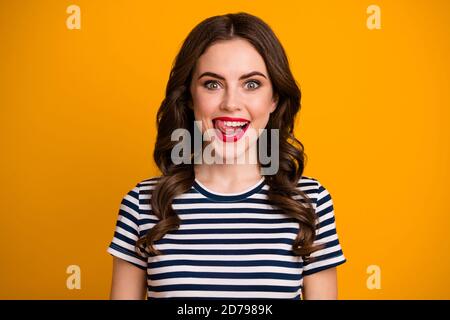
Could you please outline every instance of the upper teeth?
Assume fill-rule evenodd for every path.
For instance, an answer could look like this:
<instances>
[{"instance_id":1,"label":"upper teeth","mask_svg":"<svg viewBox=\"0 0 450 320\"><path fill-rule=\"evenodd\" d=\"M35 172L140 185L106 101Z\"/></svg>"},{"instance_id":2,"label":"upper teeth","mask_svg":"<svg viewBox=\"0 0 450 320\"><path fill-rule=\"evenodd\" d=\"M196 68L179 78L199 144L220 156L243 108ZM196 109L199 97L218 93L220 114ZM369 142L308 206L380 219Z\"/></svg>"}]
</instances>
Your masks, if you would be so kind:
<instances>
[{"instance_id":1,"label":"upper teeth","mask_svg":"<svg viewBox=\"0 0 450 320\"><path fill-rule=\"evenodd\" d=\"M227 126L233 126L231 127L241 126L245 125L247 122L231 121L224 121L224 125Z\"/></svg>"}]
</instances>

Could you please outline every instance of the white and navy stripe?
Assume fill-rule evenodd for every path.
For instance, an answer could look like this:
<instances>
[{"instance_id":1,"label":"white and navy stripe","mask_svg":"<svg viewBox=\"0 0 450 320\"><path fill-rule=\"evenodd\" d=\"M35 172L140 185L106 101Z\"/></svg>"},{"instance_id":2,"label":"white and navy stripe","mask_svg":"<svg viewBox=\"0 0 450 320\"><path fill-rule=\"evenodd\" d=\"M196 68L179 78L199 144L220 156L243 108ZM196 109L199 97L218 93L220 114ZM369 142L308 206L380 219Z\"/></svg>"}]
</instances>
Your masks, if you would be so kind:
<instances>
[{"instance_id":1,"label":"white and navy stripe","mask_svg":"<svg viewBox=\"0 0 450 320\"><path fill-rule=\"evenodd\" d=\"M147 271L148 298L180 298L211 299L216 298L237 299L241 298L252 299L265 298L298 299L302 296L303 277L341 264L346 261L337 237L332 198L328 192L316 179L303 176L297 185L311 200L317 214L320 225L316 230L316 243L326 243L324 248L311 255L317 259L308 264L299 257L292 254L292 244L297 235L299 226L296 220L270 204L267 198L268 186L263 178L257 184L238 194L221 194L209 190L197 180L189 191L175 198L172 205L181 220L180 229L169 232L154 246L164 254L157 256L146 253L144 257L135 253L135 241L144 235L159 220L152 212L149 204L152 190L158 181L158 177L141 181L124 197L120 206L114 237L107 250L111 254L130 262L136 266Z\"/></svg>"}]
</instances>

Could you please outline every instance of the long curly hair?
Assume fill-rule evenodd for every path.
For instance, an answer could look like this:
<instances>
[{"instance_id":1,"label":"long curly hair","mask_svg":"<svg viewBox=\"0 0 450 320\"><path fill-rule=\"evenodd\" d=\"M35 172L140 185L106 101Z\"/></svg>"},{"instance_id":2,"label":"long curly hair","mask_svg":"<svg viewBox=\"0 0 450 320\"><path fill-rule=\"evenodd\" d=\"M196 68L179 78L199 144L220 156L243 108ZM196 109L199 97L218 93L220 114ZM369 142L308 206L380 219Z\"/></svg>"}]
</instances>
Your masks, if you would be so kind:
<instances>
[{"instance_id":1,"label":"long curly hair","mask_svg":"<svg viewBox=\"0 0 450 320\"><path fill-rule=\"evenodd\" d=\"M269 188L267 196L271 204L292 217L299 223L299 233L294 241L292 249L295 255L302 256L304 260L313 260L309 257L312 252L320 249L322 245L314 246L317 218L310 199L297 187L304 169L306 158L303 145L293 134L295 117L300 109L301 92L291 72L286 54L280 42L270 27L259 18L247 13L238 13L221 15L210 17L201 22L189 33L173 63L166 89L166 94L157 113L157 136L154 153L154 159L162 174L156 186L151 192L150 205L152 213L160 219L136 244L136 250L144 250L156 256L162 253L154 247L155 242L163 237L167 232L178 229L181 221L171 204L174 198L190 189L195 179L194 164L174 164L171 159L171 151L178 141L172 141L171 136L174 129L181 128L188 130L194 137L194 114L190 106L192 99L189 89L193 71L197 61L207 48L217 41L239 38L247 40L264 59L274 91L278 98L277 108L270 115L266 129L279 129L279 168L276 174L264 176ZM266 150L266 154L271 154L270 150ZM271 145L269 140L267 148Z\"/></svg>"}]
</instances>

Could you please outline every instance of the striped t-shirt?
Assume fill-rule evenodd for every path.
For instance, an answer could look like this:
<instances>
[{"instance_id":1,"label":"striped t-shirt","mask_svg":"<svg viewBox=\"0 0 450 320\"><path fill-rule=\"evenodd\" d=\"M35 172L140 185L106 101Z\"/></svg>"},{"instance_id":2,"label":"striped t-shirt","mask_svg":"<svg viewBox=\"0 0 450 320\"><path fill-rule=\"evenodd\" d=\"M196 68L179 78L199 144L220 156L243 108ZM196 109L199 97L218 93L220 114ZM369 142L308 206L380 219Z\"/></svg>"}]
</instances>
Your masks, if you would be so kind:
<instances>
[{"instance_id":1,"label":"striped t-shirt","mask_svg":"<svg viewBox=\"0 0 450 320\"><path fill-rule=\"evenodd\" d=\"M218 193L209 189L196 180L189 191L175 198L172 205L181 220L180 226L178 230L168 232L163 238L155 242L155 247L163 253L156 256L147 252L144 257L135 252L136 239L145 235L149 229L155 225L158 219L152 212L150 206L150 193L160 177L143 180L125 195L121 203L116 224L114 236L107 250L110 254L125 260L147 271L147 299L160 298L233 299L237 298L254 299L262 298L277 299L302 299L303 277L341 264L346 261L341 248L336 230L333 202L329 192L316 179L303 176L297 185L311 200L320 224L316 231L315 244L325 243L325 248L310 254L317 259L307 264L302 258L293 254L292 245L299 231L299 226L296 220L270 204L267 198L268 187L264 177L256 184L241 193L227 194Z\"/></svg>"}]
</instances>

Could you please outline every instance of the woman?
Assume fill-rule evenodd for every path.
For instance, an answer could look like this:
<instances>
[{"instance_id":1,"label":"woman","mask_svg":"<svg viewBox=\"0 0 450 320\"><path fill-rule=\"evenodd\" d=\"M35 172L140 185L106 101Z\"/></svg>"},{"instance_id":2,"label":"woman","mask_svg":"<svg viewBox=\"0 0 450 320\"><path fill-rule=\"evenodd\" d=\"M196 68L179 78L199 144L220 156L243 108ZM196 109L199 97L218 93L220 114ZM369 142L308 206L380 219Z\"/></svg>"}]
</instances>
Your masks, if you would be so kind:
<instances>
[{"instance_id":1,"label":"woman","mask_svg":"<svg viewBox=\"0 0 450 320\"><path fill-rule=\"evenodd\" d=\"M111 299L176 298L236 298L337 299L336 266L346 262L337 237L332 200L327 190L314 178L302 176L305 158L302 144L293 135L294 119L300 108L300 91L292 75L284 49L270 27L259 18L245 13L211 17L198 24L186 38L172 68L164 99L157 114L158 133L154 154L155 161L162 172L161 176L141 181L124 197L119 212L115 234L107 251L114 256ZM172 134L180 129L188 148L178 149L180 143ZM260 160L263 154L272 155L269 166ZM202 138L200 143L194 138L199 131ZM175 159L178 150L183 160Z\"/></svg>"}]
</instances>

